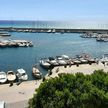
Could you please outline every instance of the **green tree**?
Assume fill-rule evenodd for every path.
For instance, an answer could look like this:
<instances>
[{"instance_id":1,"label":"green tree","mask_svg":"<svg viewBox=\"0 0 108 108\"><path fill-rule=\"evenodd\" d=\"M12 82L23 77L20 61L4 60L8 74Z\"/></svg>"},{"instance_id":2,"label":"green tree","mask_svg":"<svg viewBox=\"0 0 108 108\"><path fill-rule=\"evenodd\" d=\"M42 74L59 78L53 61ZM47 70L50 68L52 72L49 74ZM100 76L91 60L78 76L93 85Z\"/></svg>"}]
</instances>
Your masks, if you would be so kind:
<instances>
[{"instance_id":1,"label":"green tree","mask_svg":"<svg viewBox=\"0 0 108 108\"><path fill-rule=\"evenodd\" d=\"M90 75L85 75L81 73L78 73L74 75L72 74L59 74L59 77L51 78L49 80L45 80L35 92L35 93L32 99L29 100L29 108L107 108L108 106L108 73L106 73L102 70L97 70L99 71L94 71L94 73Z\"/></svg>"}]
</instances>

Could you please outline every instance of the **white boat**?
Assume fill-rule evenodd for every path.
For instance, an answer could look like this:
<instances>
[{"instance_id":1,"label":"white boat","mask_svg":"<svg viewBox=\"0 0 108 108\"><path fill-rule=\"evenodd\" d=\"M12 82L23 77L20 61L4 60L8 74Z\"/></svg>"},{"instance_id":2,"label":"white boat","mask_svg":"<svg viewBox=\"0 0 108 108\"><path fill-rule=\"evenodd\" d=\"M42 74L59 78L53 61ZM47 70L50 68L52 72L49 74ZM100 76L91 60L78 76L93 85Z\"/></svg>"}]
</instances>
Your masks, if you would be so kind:
<instances>
[{"instance_id":1,"label":"white boat","mask_svg":"<svg viewBox=\"0 0 108 108\"><path fill-rule=\"evenodd\" d=\"M78 59L82 62L80 63L87 63L89 61L83 58Z\"/></svg>"},{"instance_id":2,"label":"white boat","mask_svg":"<svg viewBox=\"0 0 108 108\"><path fill-rule=\"evenodd\" d=\"M23 69L17 69L17 74L16 74L19 80L23 80L24 81L28 80L28 76L25 70Z\"/></svg>"},{"instance_id":3,"label":"white boat","mask_svg":"<svg viewBox=\"0 0 108 108\"><path fill-rule=\"evenodd\" d=\"M52 65L51 64L44 60L40 60L40 65L44 67L44 68L48 68Z\"/></svg>"},{"instance_id":4,"label":"white boat","mask_svg":"<svg viewBox=\"0 0 108 108\"><path fill-rule=\"evenodd\" d=\"M59 65L66 65L67 64L65 60L58 60Z\"/></svg>"},{"instance_id":5,"label":"white boat","mask_svg":"<svg viewBox=\"0 0 108 108\"><path fill-rule=\"evenodd\" d=\"M7 81L7 77L5 72L1 71L0 74L0 83L5 83Z\"/></svg>"},{"instance_id":6,"label":"white boat","mask_svg":"<svg viewBox=\"0 0 108 108\"><path fill-rule=\"evenodd\" d=\"M56 56L57 60L62 60L63 59L62 56Z\"/></svg>"},{"instance_id":7,"label":"white boat","mask_svg":"<svg viewBox=\"0 0 108 108\"><path fill-rule=\"evenodd\" d=\"M16 76L14 72L12 71L8 71L7 74L7 80L10 81L15 81L16 80Z\"/></svg>"},{"instance_id":8,"label":"white boat","mask_svg":"<svg viewBox=\"0 0 108 108\"><path fill-rule=\"evenodd\" d=\"M21 47L25 47L27 45L24 43L18 43L18 46Z\"/></svg>"},{"instance_id":9,"label":"white boat","mask_svg":"<svg viewBox=\"0 0 108 108\"><path fill-rule=\"evenodd\" d=\"M108 54L104 54L100 60L102 62L108 62Z\"/></svg>"},{"instance_id":10,"label":"white boat","mask_svg":"<svg viewBox=\"0 0 108 108\"><path fill-rule=\"evenodd\" d=\"M32 72L35 77L37 78L41 78L42 76L42 74L37 67L37 65L34 65L32 68Z\"/></svg>"},{"instance_id":11,"label":"white boat","mask_svg":"<svg viewBox=\"0 0 108 108\"><path fill-rule=\"evenodd\" d=\"M60 56L63 58L61 59L69 60L69 56L65 55Z\"/></svg>"},{"instance_id":12,"label":"white boat","mask_svg":"<svg viewBox=\"0 0 108 108\"><path fill-rule=\"evenodd\" d=\"M80 64L82 62L80 60L74 59L73 58L73 62L76 64Z\"/></svg>"},{"instance_id":13,"label":"white boat","mask_svg":"<svg viewBox=\"0 0 108 108\"><path fill-rule=\"evenodd\" d=\"M54 66L58 66L60 64L56 61L58 60L53 60L49 61L50 64Z\"/></svg>"}]
</instances>

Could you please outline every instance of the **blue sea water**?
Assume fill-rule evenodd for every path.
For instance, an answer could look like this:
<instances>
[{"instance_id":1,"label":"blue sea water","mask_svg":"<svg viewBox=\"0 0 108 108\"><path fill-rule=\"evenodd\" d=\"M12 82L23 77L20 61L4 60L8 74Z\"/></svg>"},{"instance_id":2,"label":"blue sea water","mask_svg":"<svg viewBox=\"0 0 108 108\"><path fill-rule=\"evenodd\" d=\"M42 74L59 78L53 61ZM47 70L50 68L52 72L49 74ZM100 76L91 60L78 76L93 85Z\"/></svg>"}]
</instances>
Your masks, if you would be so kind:
<instances>
[{"instance_id":1,"label":"blue sea water","mask_svg":"<svg viewBox=\"0 0 108 108\"><path fill-rule=\"evenodd\" d=\"M10 21L6 20L2 21L4 20L0 21L0 27L17 27L22 28L20 27L24 28L22 27L26 28L25 27L29 28L27 27L34 28L60 28L75 29L108 29L108 21L79 21L75 20L71 21L18 21L12 20Z\"/></svg>"},{"instance_id":2,"label":"blue sea water","mask_svg":"<svg viewBox=\"0 0 108 108\"><path fill-rule=\"evenodd\" d=\"M32 67L34 64L39 62L40 58L43 58L51 56L55 56L65 54L71 56L71 57L82 53L88 53L94 57L101 57L103 54L108 53L108 43L106 42L96 42L96 40L94 39L89 39L81 38L79 33L66 33L62 34L56 33L34 33L10 32L11 36L12 37L6 37L2 39L23 39L32 41L34 45L34 47L22 48L4 48L0 49L0 71L2 71L2 70L6 72L11 69L15 71L19 68L24 68L27 72L29 76L29 80L33 80L34 78L32 75ZM39 66L40 71L45 75L48 72ZM28 22L27 24L29 25Z\"/></svg>"},{"instance_id":3,"label":"blue sea water","mask_svg":"<svg viewBox=\"0 0 108 108\"><path fill-rule=\"evenodd\" d=\"M30 80L34 79L31 72L33 64L34 64L40 61L38 60L41 58L52 56L55 56L65 54L71 56L75 56L75 55L83 53L83 52L88 53L95 57L101 57L103 54L108 53L108 47L107 49L108 43L104 43L96 42L96 40L94 39L85 39L80 37L80 34L75 33L65 34L67 33L62 34L58 34L38 33L22 33L12 32L11 34L12 36L4 39L24 39L33 41L34 47L24 48L8 48L0 49L0 70L7 71L11 69L15 70L19 68L24 68L27 72L29 74L29 78ZM40 67L39 68L43 74L44 75L48 72Z\"/></svg>"}]
</instances>

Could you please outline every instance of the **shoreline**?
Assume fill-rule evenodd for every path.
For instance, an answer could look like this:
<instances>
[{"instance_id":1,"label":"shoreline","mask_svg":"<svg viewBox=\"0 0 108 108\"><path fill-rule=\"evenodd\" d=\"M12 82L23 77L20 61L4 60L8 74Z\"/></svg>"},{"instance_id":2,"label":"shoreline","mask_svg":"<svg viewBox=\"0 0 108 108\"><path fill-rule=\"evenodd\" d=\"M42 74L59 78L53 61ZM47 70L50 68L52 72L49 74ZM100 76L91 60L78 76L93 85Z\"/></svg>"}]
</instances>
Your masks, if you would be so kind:
<instances>
[{"instance_id":1,"label":"shoreline","mask_svg":"<svg viewBox=\"0 0 108 108\"><path fill-rule=\"evenodd\" d=\"M6 84L0 85L0 101L4 101L5 103L6 108L14 108L16 106L17 106L16 108L23 108L27 107L28 100L33 97L34 92L35 94L35 89L37 89L42 82L42 78L41 80L34 80L22 82L20 85L18 85L15 83L14 82L13 86L9 87L9 84ZM74 65L70 67L71 66L67 66L66 68L63 66L58 66L53 69L52 68L52 73L51 75L47 75L49 74L48 72L45 76L46 79L57 77L59 73L67 73L74 74L78 72L81 72L85 74L89 74L93 73L94 69L95 70L103 69L106 72L108 72L108 65L106 65L104 66L101 62L98 64L94 63L90 65L88 64L82 64L78 66ZM59 68L59 70L57 73L57 69Z\"/></svg>"},{"instance_id":2,"label":"shoreline","mask_svg":"<svg viewBox=\"0 0 108 108\"><path fill-rule=\"evenodd\" d=\"M80 64L79 66L73 65L70 67L71 66L64 67L66 66L56 66L56 67L52 69L52 74L50 75L47 74L46 77L46 79L51 78L58 77L58 74L62 73L66 73L73 74L80 72L79 73L87 74L91 74L96 70L105 70L103 71L108 72L108 65L105 65L100 62L98 64L96 63L90 64L92 65L88 64ZM60 69L59 70L59 71L56 70Z\"/></svg>"}]
</instances>

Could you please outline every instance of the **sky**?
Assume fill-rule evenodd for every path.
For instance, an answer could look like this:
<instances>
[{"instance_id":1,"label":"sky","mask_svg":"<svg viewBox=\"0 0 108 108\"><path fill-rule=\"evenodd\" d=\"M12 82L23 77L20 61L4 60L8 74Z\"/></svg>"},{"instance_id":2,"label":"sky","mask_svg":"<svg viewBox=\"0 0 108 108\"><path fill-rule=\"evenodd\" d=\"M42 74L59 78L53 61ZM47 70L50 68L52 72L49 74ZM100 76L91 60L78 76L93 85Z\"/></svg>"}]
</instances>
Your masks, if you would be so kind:
<instances>
[{"instance_id":1,"label":"sky","mask_svg":"<svg viewBox=\"0 0 108 108\"><path fill-rule=\"evenodd\" d=\"M60 21L78 20L107 20L108 18L108 0L0 0L0 20L56 20Z\"/></svg>"}]
</instances>

